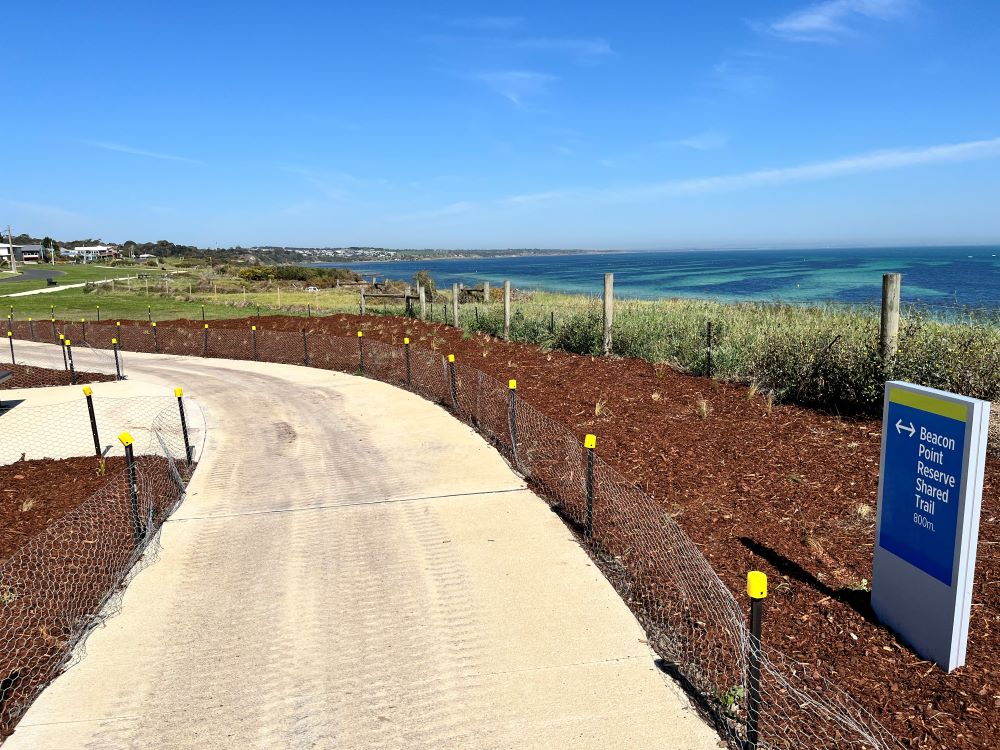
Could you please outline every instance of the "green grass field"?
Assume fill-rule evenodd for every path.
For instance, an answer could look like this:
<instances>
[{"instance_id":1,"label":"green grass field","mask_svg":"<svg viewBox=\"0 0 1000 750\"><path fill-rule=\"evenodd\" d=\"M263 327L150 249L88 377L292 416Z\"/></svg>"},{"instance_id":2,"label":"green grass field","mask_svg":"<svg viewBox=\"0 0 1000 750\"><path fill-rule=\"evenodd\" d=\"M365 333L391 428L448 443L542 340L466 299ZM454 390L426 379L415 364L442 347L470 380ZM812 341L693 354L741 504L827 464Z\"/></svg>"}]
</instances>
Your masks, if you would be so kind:
<instances>
[{"instance_id":1,"label":"green grass field","mask_svg":"<svg viewBox=\"0 0 1000 750\"><path fill-rule=\"evenodd\" d=\"M48 264L28 265L19 265L20 269L40 272L55 279L60 286L65 285L122 277L139 273L145 273L155 277L164 274L162 269L147 267L120 267L114 268L91 264L80 264L58 263L53 266ZM4 272L0 276L0 296L14 293L46 288L46 280L44 276L37 278L25 278L20 274L13 276Z\"/></svg>"}]
</instances>

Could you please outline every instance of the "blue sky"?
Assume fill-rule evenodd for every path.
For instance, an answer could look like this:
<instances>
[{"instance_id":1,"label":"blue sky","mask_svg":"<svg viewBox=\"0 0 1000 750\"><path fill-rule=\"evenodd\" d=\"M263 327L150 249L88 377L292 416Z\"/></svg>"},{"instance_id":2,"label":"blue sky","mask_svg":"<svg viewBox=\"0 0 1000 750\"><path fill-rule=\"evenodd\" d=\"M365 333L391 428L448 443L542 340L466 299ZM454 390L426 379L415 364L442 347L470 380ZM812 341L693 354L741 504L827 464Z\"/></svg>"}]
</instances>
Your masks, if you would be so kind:
<instances>
[{"instance_id":1,"label":"blue sky","mask_svg":"<svg viewBox=\"0 0 1000 750\"><path fill-rule=\"evenodd\" d=\"M0 190L0 223L40 236L177 241L212 246L235 244L627 248L1000 242L1000 3L995 0L807 0L598 3L578 2L194 2L94 2L11 2L4 10L2 34L15 53L0 60L0 85L7 107L0 128L6 179Z\"/></svg>"}]
</instances>

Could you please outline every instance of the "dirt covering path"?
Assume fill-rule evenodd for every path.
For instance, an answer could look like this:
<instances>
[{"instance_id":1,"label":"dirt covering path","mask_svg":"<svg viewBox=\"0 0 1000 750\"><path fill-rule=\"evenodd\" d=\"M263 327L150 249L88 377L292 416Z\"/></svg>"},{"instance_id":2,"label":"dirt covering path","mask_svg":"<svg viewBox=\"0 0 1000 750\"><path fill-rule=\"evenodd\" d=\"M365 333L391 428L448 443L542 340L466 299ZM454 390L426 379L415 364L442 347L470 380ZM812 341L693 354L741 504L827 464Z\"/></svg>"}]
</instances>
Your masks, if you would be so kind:
<instances>
[{"instance_id":1,"label":"dirt covering path","mask_svg":"<svg viewBox=\"0 0 1000 750\"><path fill-rule=\"evenodd\" d=\"M765 639L808 669L843 687L911 748L995 748L1000 741L1000 463L994 455L987 465L967 666L948 676L916 655L874 619L869 597L880 447L880 421L868 419L848 419L794 406L776 405L745 387L682 374L641 360L592 358L497 340L481 334L467 338L455 328L397 318L340 315L323 318L267 317L210 322L211 328L306 331L351 337L361 328L367 338L398 344L409 335L413 345L449 354L504 381L517 378L520 398L583 434L598 434L597 453L658 501L691 536L732 591L742 598L746 572L757 567L772 576ZM202 321L173 321L158 325L202 328Z\"/></svg>"}]
</instances>

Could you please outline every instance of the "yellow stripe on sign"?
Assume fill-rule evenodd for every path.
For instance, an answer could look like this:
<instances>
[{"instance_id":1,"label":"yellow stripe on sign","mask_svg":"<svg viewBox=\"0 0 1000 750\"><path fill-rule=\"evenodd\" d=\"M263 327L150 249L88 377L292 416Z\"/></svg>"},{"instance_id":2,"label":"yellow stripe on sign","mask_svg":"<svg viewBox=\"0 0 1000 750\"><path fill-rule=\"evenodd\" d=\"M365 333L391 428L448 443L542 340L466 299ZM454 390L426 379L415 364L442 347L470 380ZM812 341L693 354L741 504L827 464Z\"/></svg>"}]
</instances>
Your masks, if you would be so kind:
<instances>
[{"instance_id":1,"label":"yellow stripe on sign","mask_svg":"<svg viewBox=\"0 0 1000 750\"><path fill-rule=\"evenodd\" d=\"M964 404L954 402L927 394L915 392L900 388L890 388L890 402L896 403L963 422L968 421L968 407Z\"/></svg>"}]
</instances>

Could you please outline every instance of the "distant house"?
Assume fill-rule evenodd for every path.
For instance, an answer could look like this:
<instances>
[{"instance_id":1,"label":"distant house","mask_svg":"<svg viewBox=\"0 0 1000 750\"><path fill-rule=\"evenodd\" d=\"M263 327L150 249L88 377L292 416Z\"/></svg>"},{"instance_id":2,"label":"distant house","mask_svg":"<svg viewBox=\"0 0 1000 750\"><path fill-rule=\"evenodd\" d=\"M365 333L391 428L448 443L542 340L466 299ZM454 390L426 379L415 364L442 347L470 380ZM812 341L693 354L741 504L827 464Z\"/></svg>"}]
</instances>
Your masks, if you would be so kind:
<instances>
[{"instance_id":1,"label":"distant house","mask_svg":"<svg viewBox=\"0 0 1000 750\"><path fill-rule=\"evenodd\" d=\"M138 259L141 260L155 259L156 257L154 254L144 253L137 256Z\"/></svg>"},{"instance_id":2,"label":"distant house","mask_svg":"<svg viewBox=\"0 0 1000 750\"><path fill-rule=\"evenodd\" d=\"M114 246L98 245L93 246L83 246L64 248L60 249L60 255L67 258L79 259L83 262L90 262L102 260L110 260L119 257L120 253Z\"/></svg>"},{"instance_id":3,"label":"distant house","mask_svg":"<svg viewBox=\"0 0 1000 750\"><path fill-rule=\"evenodd\" d=\"M38 263L43 259L44 255L42 246L37 244L25 245L16 245L0 244L0 262L9 262L12 248L16 262Z\"/></svg>"}]
</instances>

